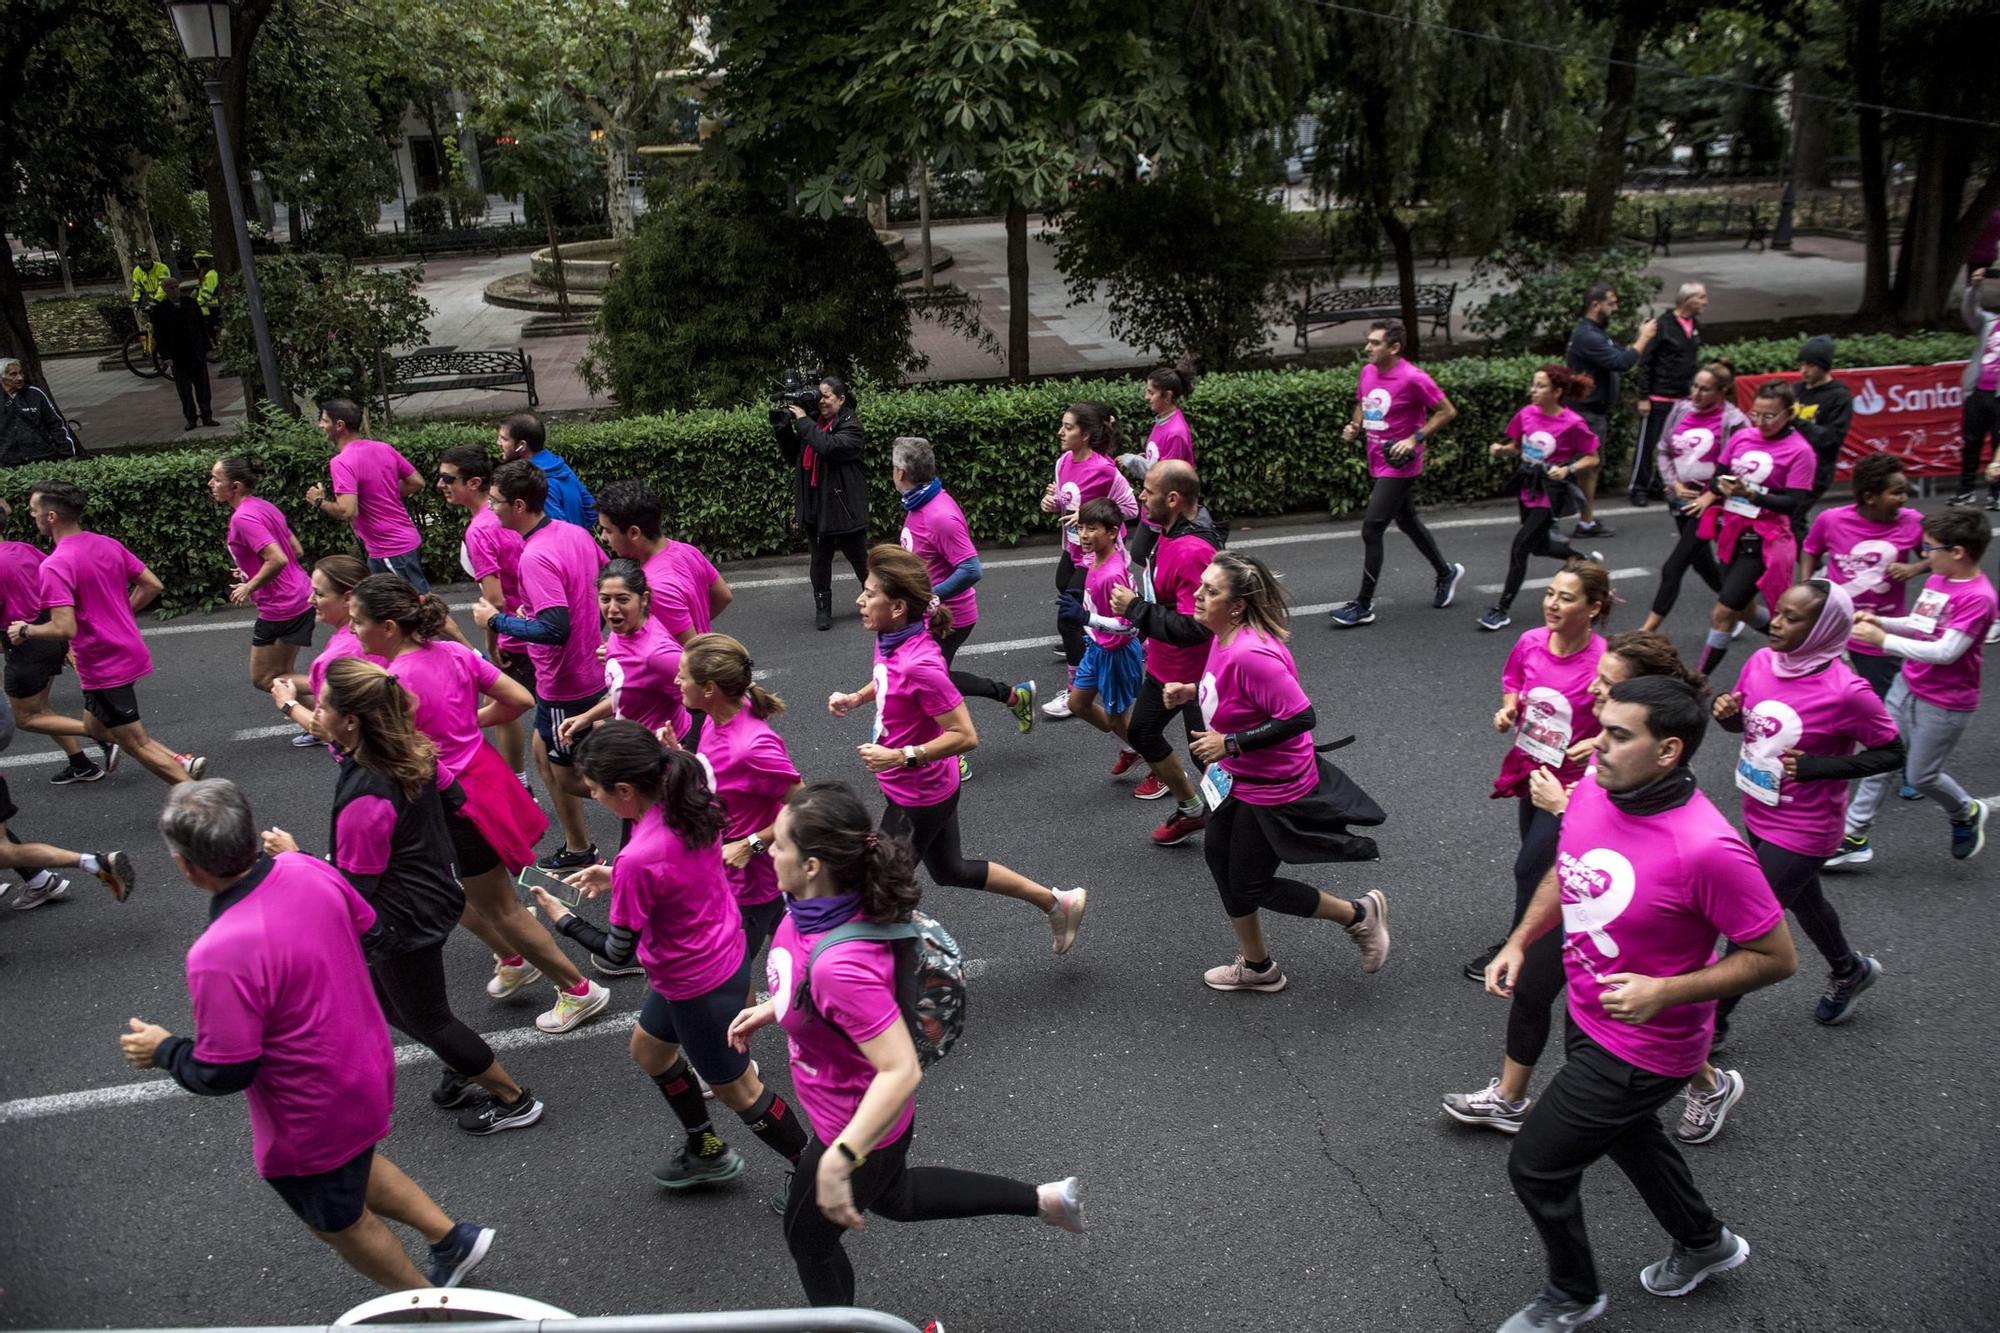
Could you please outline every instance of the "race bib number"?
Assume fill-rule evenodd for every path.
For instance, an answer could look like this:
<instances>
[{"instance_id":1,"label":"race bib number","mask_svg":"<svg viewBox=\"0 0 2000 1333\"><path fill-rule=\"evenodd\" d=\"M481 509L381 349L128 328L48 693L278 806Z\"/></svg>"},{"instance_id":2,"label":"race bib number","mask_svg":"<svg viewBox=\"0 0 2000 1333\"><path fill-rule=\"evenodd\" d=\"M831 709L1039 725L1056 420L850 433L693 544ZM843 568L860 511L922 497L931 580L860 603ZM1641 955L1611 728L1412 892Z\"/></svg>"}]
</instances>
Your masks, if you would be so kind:
<instances>
[{"instance_id":1,"label":"race bib number","mask_svg":"<svg viewBox=\"0 0 2000 1333\"><path fill-rule=\"evenodd\" d=\"M1935 588L1926 588L1920 593L1908 618L1910 624L1922 634L1931 635L1936 633L1950 601L1950 594Z\"/></svg>"},{"instance_id":2,"label":"race bib number","mask_svg":"<svg viewBox=\"0 0 2000 1333\"><path fill-rule=\"evenodd\" d=\"M1783 775L1782 759L1755 754L1747 742L1740 750L1734 776L1735 785L1741 792L1764 805L1774 807L1780 804L1780 787Z\"/></svg>"},{"instance_id":3,"label":"race bib number","mask_svg":"<svg viewBox=\"0 0 2000 1333\"><path fill-rule=\"evenodd\" d=\"M1569 702L1559 692L1543 687L1536 687L1523 699L1514 742L1515 747L1539 764L1559 767L1566 761L1566 752L1572 738L1572 717Z\"/></svg>"},{"instance_id":4,"label":"race bib number","mask_svg":"<svg viewBox=\"0 0 2000 1333\"><path fill-rule=\"evenodd\" d=\"M1228 797L1233 787L1233 777L1217 762L1208 766L1200 780L1200 790L1205 803L1211 811L1216 810Z\"/></svg>"},{"instance_id":5,"label":"race bib number","mask_svg":"<svg viewBox=\"0 0 2000 1333\"><path fill-rule=\"evenodd\" d=\"M1762 516L1763 510L1749 498L1741 496L1732 496L1727 499L1723 507L1724 512L1753 520Z\"/></svg>"}]
</instances>

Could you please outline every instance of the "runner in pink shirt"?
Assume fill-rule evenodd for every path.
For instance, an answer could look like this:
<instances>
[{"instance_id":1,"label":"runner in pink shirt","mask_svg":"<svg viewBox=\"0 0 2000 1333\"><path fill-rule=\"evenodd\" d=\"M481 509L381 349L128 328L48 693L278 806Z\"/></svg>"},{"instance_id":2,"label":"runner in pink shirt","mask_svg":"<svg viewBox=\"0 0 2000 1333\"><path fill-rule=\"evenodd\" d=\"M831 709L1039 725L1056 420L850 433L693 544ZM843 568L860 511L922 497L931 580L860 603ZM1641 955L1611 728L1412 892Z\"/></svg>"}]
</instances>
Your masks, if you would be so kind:
<instances>
[{"instance_id":1,"label":"runner in pink shirt","mask_svg":"<svg viewBox=\"0 0 2000 1333\"><path fill-rule=\"evenodd\" d=\"M866 1211L901 1222L997 1215L1031 1216L1070 1232L1084 1230L1079 1184L1075 1176L1037 1187L1020 1181L964 1170L907 1165L914 1129L914 1095L924 1076L895 977L907 947L881 933L908 933L918 893L910 851L900 838L875 831L861 802L844 785L822 783L796 793L777 820L771 857L788 906L765 971L771 999L738 1013L728 1030L732 1047L744 1053L756 1033L776 1021L788 1037L792 1075L812 1130L784 1205L784 1230L807 1300L815 1307L852 1305L857 1297L854 1270L840 1246L846 1230L861 1227Z\"/></svg>"},{"instance_id":2,"label":"runner in pink shirt","mask_svg":"<svg viewBox=\"0 0 2000 1333\"><path fill-rule=\"evenodd\" d=\"M664 732L674 743L691 744L693 721L684 705L678 680L683 648L650 611L652 588L638 562L621 556L609 562L598 575L598 607L607 631L603 649L604 696L590 709L570 716L564 723L560 739L572 749L595 727L614 718L634 721L656 734Z\"/></svg>"},{"instance_id":3,"label":"runner in pink shirt","mask_svg":"<svg viewBox=\"0 0 2000 1333\"><path fill-rule=\"evenodd\" d=\"M1852 476L1855 505L1825 510L1814 519L1803 546L1797 571L1800 583L1813 576L1824 558L1824 577L1842 586L1858 611L1891 618L1902 617L1907 605L1906 583L1928 574L1928 565L1915 553L1922 542L1922 515L1907 506L1908 483L1900 461L1891 453L1874 453L1859 461ZM1902 661L1859 637L1847 644L1850 665L1882 699L1902 672Z\"/></svg>"},{"instance_id":4,"label":"runner in pink shirt","mask_svg":"<svg viewBox=\"0 0 2000 1333\"><path fill-rule=\"evenodd\" d=\"M18 645L0 636L0 646L6 651L5 690L17 729L46 735L66 757L66 767L50 780L55 786L98 781L114 770L122 751L111 741L99 741L103 764L92 761L84 752L77 738L86 731L82 720L53 712L49 698L54 682L67 665L67 645L61 640L32 640ZM48 618L41 599L40 572L45 553L31 542L0 541L0 628L21 621L35 624ZM0 500L0 526L12 518L13 507Z\"/></svg>"},{"instance_id":5,"label":"runner in pink shirt","mask_svg":"<svg viewBox=\"0 0 2000 1333\"><path fill-rule=\"evenodd\" d=\"M524 544L520 535L502 525L491 509L487 495L494 466L489 450L477 445L459 445L445 451L437 467L436 485L448 504L469 511L470 517L461 545L460 565L478 583L481 596L498 607L521 606L519 566ZM487 655L506 675L532 694L534 687L533 667L525 642L488 630L485 641ZM488 734L525 790L528 786L526 747L532 718L524 716L490 730Z\"/></svg>"},{"instance_id":6,"label":"runner in pink shirt","mask_svg":"<svg viewBox=\"0 0 2000 1333\"><path fill-rule=\"evenodd\" d=\"M1642 629L1657 630L1674 607L1687 571L1692 568L1712 591L1720 592L1721 576L1710 539L1702 534L1698 513L1689 504L1707 491L1724 443L1750 422L1728 399L1736 377L1728 362L1714 361L1696 370L1688 397L1672 405L1662 421L1656 458L1660 485L1677 529L1677 543L1661 568L1660 583ZM1651 415L1660 414L1657 404Z\"/></svg>"},{"instance_id":7,"label":"runner in pink shirt","mask_svg":"<svg viewBox=\"0 0 2000 1333\"><path fill-rule=\"evenodd\" d=\"M380 665L380 659L371 656L351 630L351 594L361 581L370 576L365 561L356 556L341 554L323 558L314 565L309 583L312 605L317 621L332 628L331 637L303 674L293 673L275 680L269 692L282 717L299 725L311 744L325 744L325 739L312 731L313 704L324 687L325 673L333 662L349 656L364 656Z\"/></svg>"},{"instance_id":8,"label":"runner in pink shirt","mask_svg":"<svg viewBox=\"0 0 2000 1333\"><path fill-rule=\"evenodd\" d=\"M1446 562L1416 509L1416 486L1422 471L1426 441L1457 417L1457 409L1429 375L1401 356L1407 333L1399 319L1373 322L1366 341L1354 413L1341 434L1348 443L1365 434L1368 466L1373 482L1361 529L1364 553L1363 574L1357 597L1329 612L1330 623L1337 628L1359 627L1375 621L1373 602L1384 556L1384 535L1392 522L1410 539L1435 572L1433 608L1449 607L1465 567Z\"/></svg>"},{"instance_id":9,"label":"runner in pink shirt","mask_svg":"<svg viewBox=\"0 0 2000 1333\"><path fill-rule=\"evenodd\" d=\"M1227 552L1217 554L1201 575L1195 615L1213 635L1198 683L1172 682L1163 692L1170 707L1195 702L1203 721L1190 746L1197 761L1208 766L1201 787L1211 812L1204 840L1204 858L1232 925L1237 951L1232 961L1204 971L1202 982L1214 990L1278 992L1289 983L1267 948L1258 911L1334 921L1356 942L1364 972L1374 973L1384 965L1391 945L1384 893L1375 889L1349 901L1276 873L1285 863L1379 860L1373 839L1349 832L1349 826L1371 827L1385 820L1380 808L1339 770L1319 759L1313 741L1314 709L1301 687L1289 648L1289 600L1270 569L1255 558Z\"/></svg>"},{"instance_id":10,"label":"runner in pink shirt","mask_svg":"<svg viewBox=\"0 0 2000 1333\"><path fill-rule=\"evenodd\" d=\"M1192 432L1182 407L1198 378L1198 369L1192 357L1184 357L1174 365L1156 368L1146 378L1144 395L1153 420L1141 455L1140 475L1161 461L1181 461L1193 468L1196 464ZM1131 530L1128 557L1132 566L1143 568L1162 532L1150 518L1141 513L1141 522Z\"/></svg>"},{"instance_id":11,"label":"runner in pink shirt","mask_svg":"<svg viewBox=\"0 0 2000 1333\"><path fill-rule=\"evenodd\" d=\"M1709 719L1697 691L1667 676L1646 676L1613 685L1602 712L1595 769L1575 786L1564 815L1557 858L1520 923L1487 970L1487 989L1504 997L1511 992L1529 946L1550 930L1562 929L1570 1014L1566 1062L1514 1138L1509 1164L1510 1181L1541 1237L1547 1258L1545 1289L1506 1325L1514 1329L1577 1328L1603 1312L1606 1302L1578 1202L1586 1169L1611 1154L1675 1242L1671 1254L1641 1271L1642 1286L1658 1297L1682 1296L1711 1275L1743 1264L1750 1246L1716 1219L1656 1115L1708 1057L1716 1001L1781 981L1797 968L1791 936L1756 857L1698 788L1690 766ZM1717 959L1716 936L1726 936L1738 948Z\"/></svg>"},{"instance_id":12,"label":"runner in pink shirt","mask_svg":"<svg viewBox=\"0 0 2000 1333\"><path fill-rule=\"evenodd\" d=\"M421 562L421 537L406 508L405 501L423 491L427 483L400 452L384 442L360 438L362 411L352 400L333 399L321 404L317 427L336 451L330 465L332 491L316 483L306 490L304 500L322 514L352 526L374 573L395 573L421 592L430 591Z\"/></svg>"},{"instance_id":13,"label":"runner in pink shirt","mask_svg":"<svg viewBox=\"0 0 2000 1333\"><path fill-rule=\"evenodd\" d=\"M496 1233L473 1223L455 1223L377 1147L389 1133L394 1077L393 1050L360 941L376 923L376 914L332 865L301 853L265 857L248 804L232 782L216 781L180 787L169 799L160 823L173 858L187 880L210 898L207 925L187 955L186 975L197 1036L189 1039L135 1018L119 1044L134 1069L163 1069L184 1089L201 1096L247 1095L256 1169L309 1229L358 1272L389 1290L458 1285L484 1257ZM415 1229L430 1246L429 1275L417 1270L383 1219Z\"/></svg>"},{"instance_id":14,"label":"runner in pink shirt","mask_svg":"<svg viewBox=\"0 0 2000 1333\"><path fill-rule=\"evenodd\" d=\"M292 672L300 648L311 646L315 626L309 577L302 567L303 550L281 511L253 493L265 469L246 456L221 457L212 467L209 480L210 496L231 511L225 540L238 580L231 586L230 601L235 606L256 605L258 615L252 627L249 667L252 686L260 693L267 693L275 679Z\"/></svg>"},{"instance_id":15,"label":"runner in pink shirt","mask_svg":"<svg viewBox=\"0 0 2000 1333\"><path fill-rule=\"evenodd\" d=\"M31 490L29 508L37 530L54 548L39 569L39 591L47 619L36 623L18 618L7 625L8 642L15 648L37 641L67 642L76 665L87 717L81 721L48 712L39 713L30 728L47 734L87 735L101 743L112 742L169 786L199 778L206 769L206 757L178 753L149 735L141 719L135 684L152 671L152 660L138 628L135 612L153 602L164 585L134 554L114 539L83 530L80 523L87 501L84 491L69 482L37 482Z\"/></svg>"},{"instance_id":16,"label":"runner in pink shirt","mask_svg":"<svg viewBox=\"0 0 2000 1333\"><path fill-rule=\"evenodd\" d=\"M1511 623L1509 609L1524 580L1531 554L1567 561L1583 557L1602 564L1602 555L1594 550L1584 557L1562 538L1556 523L1568 510L1576 491L1573 479L1599 467L1598 439L1581 416L1565 404L1587 398L1593 384L1591 377L1551 362L1534 371L1528 404L1503 428L1508 441L1491 444L1489 452L1493 457L1516 456L1522 460L1518 482L1521 525L1511 545L1507 574L1498 601L1477 621L1481 629L1497 630Z\"/></svg>"},{"instance_id":17,"label":"runner in pink shirt","mask_svg":"<svg viewBox=\"0 0 2000 1333\"><path fill-rule=\"evenodd\" d=\"M1143 646L1130 622L1112 612L1113 589L1136 590L1127 552L1117 541L1123 518L1108 497L1087 502L1079 511L1078 534L1090 563L1080 604L1064 608L1064 615L1081 616L1088 635L1085 653L1068 696L1072 715L1082 717L1094 727L1117 737L1124 745L1122 752L1138 757L1129 747L1129 718L1145 677Z\"/></svg>"},{"instance_id":18,"label":"runner in pink shirt","mask_svg":"<svg viewBox=\"0 0 2000 1333\"><path fill-rule=\"evenodd\" d=\"M1116 461L1120 427L1111 409L1099 402L1083 401L1072 404L1063 414L1057 435L1063 451L1057 457L1054 480L1047 486L1039 506L1044 513L1056 515L1062 536L1055 571L1057 597L1082 593L1087 565L1075 531L1076 514L1085 501L1109 496L1127 519L1137 517L1141 509ZM1059 619L1057 625L1066 663L1066 686L1073 682L1084 651L1082 630ZM1043 705L1044 715L1059 719L1069 717L1066 692Z\"/></svg>"},{"instance_id":19,"label":"runner in pink shirt","mask_svg":"<svg viewBox=\"0 0 2000 1333\"><path fill-rule=\"evenodd\" d=\"M711 561L696 547L665 536L662 506L654 487L640 479L625 479L610 484L596 494L597 531L614 555L636 561L643 567L651 598L651 613L682 646L695 636L711 632L714 618L728 608L734 593Z\"/></svg>"},{"instance_id":20,"label":"runner in pink shirt","mask_svg":"<svg viewBox=\"0 0 2000 1333\"><path fill-rule=\"evenodd\" d=\"M951 631L951 616L934 593L922 560L898 546L883 544L870 550L867 580L857 601L862 624L876 636L871 681L857 691L831 693L828 711L839 719L865 704L876 705L871 740L856 747L861 762L874 774L887 803L882 820L884 833L907 839L936 884L977 889L1027 902L1045 915L1053 934L1053 951L1060 956L1072 946L1088 903L1085 889L1056 890L1026 878L999 863L968 859L963 855L958 818L960 778L951 757L975 749L979 739L962 697L951 682L938 642Z\"/></svg>"},{"instance_id":21,"label":"runner in pink shirt","mask_svg":"<svg viewBox=\"0 0 2000 1333\"><path fill-rule=\"evenodd\" d=\"M595 730L579 747L579 765L596 801L634 827L631 839L609 867L589 867L568 877L592 898L610 890L609 931L587 923L538 886L535 899L558 930L619 966L639 961L650 985L632 1034L631 1056L661 1091L686 1133L686 1143L652 1170L657 1184L676 1190L725 1182L741 1174L746 1163L715 1131L696 1074L710 1084L716 1100L735 1111L757 1139L795 1165L808 1145L806 1130L784 1097L762 1083L757 1067L728 1036L750 984L751 969L738 904L720 852L726 816L699 761L689 752L664 748L650 732L632 721L614 720Z\"/></svg>"}]
</instances>

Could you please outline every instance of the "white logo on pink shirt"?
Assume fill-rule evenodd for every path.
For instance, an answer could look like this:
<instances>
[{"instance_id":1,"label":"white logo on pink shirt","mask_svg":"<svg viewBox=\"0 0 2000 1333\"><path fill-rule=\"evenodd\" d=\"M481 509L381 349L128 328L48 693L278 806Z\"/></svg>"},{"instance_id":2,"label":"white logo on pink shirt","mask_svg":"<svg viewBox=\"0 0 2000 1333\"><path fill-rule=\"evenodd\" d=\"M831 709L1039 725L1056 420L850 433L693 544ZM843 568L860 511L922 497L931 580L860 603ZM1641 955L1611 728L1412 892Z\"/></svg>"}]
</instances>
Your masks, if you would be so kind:
<instances>
[{"instance_id":1,"label":"white logo on pink shirt","mask_svg":"<svg viewBox=\"0 0 2000 1333\"><path fill-rule=\"evenodd\" d=\"M914 553L915 549L915 543L911 528L906 524L899 533L899 542L902 548L906 551Z\"/></svg>"},{"instance_id":2,"label":"white logo on pink shirt","mask_svg":"<svg viewBox=\"0 0 2000 1333\"><path fill-rule=\"evenodd\" d=\"M1198 703L1202 714L1204 730L1212 730L1213 719L1219 702L1216 678L1212 672L1205 672L1198 686Z\"/></svg>"},{"instance_id":3,"label":"white logo on pink shirt","mask_svg":"<svg viewBox=\"0 0 2000 1333\"><path fill-rule=\"evenodd\" d=\"M1392 395L1387 389L1376 387L1362 398L1362 409L1364 429L1371 431L1381 431L1387 428L1386 417L1393 403Z\"/></svg>"},{"instance_id":4,"label":"white logo on pink shirt","mask_svg":"<svg viewBox=\"0 0 2000 1333\"><path fill-rule=\"evenodd\" d=\"M1775 460L1768 452L1760 449L1751 449L1738 454L1731 464L1732 473L1741 480L1761 485L1768 479L1775 467Z\"/></svg>"},{"instance_id":5,"label":"white logo on pink shirt","mask_svg":"<svg viewBox=\"0 0 2000 1333\"><path fill-rule=\"evenodd\" d=\"M1529 433L1522 442L1523 453L1531 462L1544 463L1556 448L1556 441L1553 435L1546 431L1537 430Z\"/></svg>"},{"instance_id":6,"label":"white logo on pink shirt","mask_svg":"<svg viewBox=\"0 0 2000 1333\"><path fill-rule=\"evenodd\" d=\"M1058 499L1061 512L1067 513L1078 510L1082 502L1079 486L1074 482L1063 482L1058 488Z\"/></svg>"},{"instance_id":7,"label":"white logo on pink shirt","mask_svg":"<svg viewBox=\"0 0 2000 1333\"><path fill-rule=\"evenodd\" d=\"M1716 437L1712 431L1704 427L1694 427L1676 433L1673 438L1674 454L1683 467L1691 467L1705 462L1715 447Z\"/></svg>"},{"instance_id":8,"label":"white logo on pink shirt","mask_svg":"<svg viewBox=\"0 0 2000 1333\"><path fill-rule=\"evenodd\" d=\"M718 784L715 772L710 758L707 754L696 751L695 757L703 772L705 781L710 792L714 794L718 789Z\"/></svg>"},{"instance_id":9,"label":"white logo on pink shirt","mask_svg":"<svg viewBox=\"0 0 2000 1333\"><path fill-rule=\"evenodd\" d=\"M615 657L607 656L604 661L604 675L614 717L623 718L620 703L626 677L622 663Z\"/></svg>"},{"instance_id":10,"label":"white logo on pink shirt","mask_svg":"<svg viewBox=\"0 0 2000 1333\"><path fill-rule=\"evenodd\" d=\"M1522 700L1515 746L1539 763L1559 766L1565 761L1567 748L1573 734L1573 711L1569 699L1558 690L1545 686L1537 686L1530 689Z\"/></svg>"},{"instance_id":11,"label":"white logo on pink shirt","mask_svg":"<svg viewBox=\"0 0 2000 1333\"><path fill-rule=\"evenodd\" d=\"M1157 443L1149 439L1144 448L1144 459L1148 468L1158 463L1161 457Z\"/></svg>"},{"instance_id":12,"label":"white logo on pink shirt","mask_svg":"<svg viewBox=\"0 0 2000 1333\"><path fill-rule=\"evenodd\" d=\"M879 744L885 732L885 713L888 690L888 669L886 663L878 661L873 667L872 678L875 689L876 711L871 743Z\"/></svg>"},{"instance_id":13,"label":"white logo on pink shirt","mask_svg":"<svg viewBox=\"0 0 2000 1333\"><path fill-rule=\"evenodd\" d=\"M1831 563L1842 584L1848 586L1851 592L1864 593L1886 590L1889 586L1888 570L1897 553L1896 543L1879 539L1868 539L1856 543L1847 553L1831 553Z\"/></svg>"},{"instance_id":14,"label":"white logo on pink shirt","mask_svg":"<svg viewBox=\"0 0 2000 1333\"><path fill-rule=\"evenodd\" d=\"M1798 745L1803 736L1803 721L1794 709L1780 700L1768 699L1756 704L1744 717L1744 748L1761 758L1777 758Z\"/></svg>"},{"instance_id":15,"label":"white logo on pink shirt","mask_svg":"<svg viewBox=\"0 0 2000 1333\"><path fill-rule=\"evenodd\" d=\"M1610 959L1620 956L1619 946L1608 932L1608 926L1629 908L1636 894L1636 873L1630 861L1616 850L1601 847L1591 849L1578 858L1563 854L1559 857L1558 874L1563 899L1562 910L1567 934L1587 934L1600 955Z\"/></svg>"},{"instance_id":16,"label":"white logo on pink shirt","mask_svg":"<svg viewBox=\"0 0 2000 1333\"><path fill-rule=\"evenodd\" d=\"M772 999L776 1016L781 1020L786 1016L794 998L793 976L794 964L789 950L774 945L768 950L766 974L768 992Z\"/></svg>"}]
</instances>

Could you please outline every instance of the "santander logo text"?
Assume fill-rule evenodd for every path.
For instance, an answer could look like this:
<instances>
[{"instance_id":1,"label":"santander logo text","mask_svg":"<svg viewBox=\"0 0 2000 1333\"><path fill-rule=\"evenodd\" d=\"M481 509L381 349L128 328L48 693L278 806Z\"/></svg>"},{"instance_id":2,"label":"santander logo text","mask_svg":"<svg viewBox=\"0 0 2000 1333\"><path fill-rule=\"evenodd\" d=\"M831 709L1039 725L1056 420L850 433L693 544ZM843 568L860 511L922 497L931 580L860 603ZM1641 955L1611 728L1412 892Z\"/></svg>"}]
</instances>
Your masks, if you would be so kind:
<instances>
[{"instance_id":1,"label":"santander logo text","mask_svg":"<svg viewBox=\"0 0 2000 1333\"><path fill-rule=\"evenodd\" d=\"M1870 416L1886 412L1891 414L1917 412L1960 411L1963 404L1963 389L1955 383L1913 386L1891 384L1886 397L1871 379L1867 379L1852 401L1856 415Z\"/></svg>"}]
</instances>

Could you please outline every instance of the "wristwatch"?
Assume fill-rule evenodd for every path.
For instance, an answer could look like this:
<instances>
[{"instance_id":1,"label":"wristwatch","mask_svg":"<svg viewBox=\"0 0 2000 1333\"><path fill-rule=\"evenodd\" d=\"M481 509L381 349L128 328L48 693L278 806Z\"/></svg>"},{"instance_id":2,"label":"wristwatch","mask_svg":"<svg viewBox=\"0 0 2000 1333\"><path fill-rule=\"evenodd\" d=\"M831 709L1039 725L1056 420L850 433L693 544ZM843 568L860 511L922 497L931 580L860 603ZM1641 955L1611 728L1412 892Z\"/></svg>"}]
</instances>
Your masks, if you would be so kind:
<instances>
[{"instance_id":1,"label":"wristwatch","mask_svg":"<svg viewBox=\"0 0 2000 1333\"><path fill-rule=\"evenodd\" d=\"M907 746L902 749L904 767L911 768L918 766L920 762L918 747L912 746Z\"/></svg>"},{"instance_id":2,"label":"wristwatch","mask_svg":"<svg viewBox=\"0 0 2000 1333\"><path fill-rule=\"evenodd\" d=\"M753 832L747 839L748 844L753 855L762 855L768 850L768 846L759 835Z\"/></svg>"},{"instance_id":3,"label":"wristwatch","mask_svg":"<svg viewBox=\"0 0 2000 1333\"><path fill-rule=\"evenodd\" d=\"M1427 438L1424 429L1420 427L1412 432L1411 438L1417 444L1423 444Z\"/></svg>"},{"instance_id":4,"label":"wristwatch","mask_svg":"<svg viewBox=\"0 0 2000 1333\"><path fill-rule=\"evenodd\" d=\"M288 716L292 708L298 706L298 700L295 698L288 701L279 702L275 705L280 713Z\"/></svg>"},{"instance_id":5,"label":"wristwatch","mask_svg":"<svg viewBox=\"0 0 2000 1333\"><path fill-rule=\"evenodd\" d=\"M1224 735L1224 753L1229 756L1238 756L1242 752L1238 736L1234 732Z\"/></svg>"},{"instance_id":6,"label":"wristwatch","mask_svg":"<svg viewBox=\"0 0 2000 1333\"><path fill-rule=\"evenodd\" d=\"M840 1156L852 1166L857 1168L867 1160L866 1154L857 1154L854 1149L843 1140L837 1140L833 1146Z\"/></svg>"}]
</instances>

